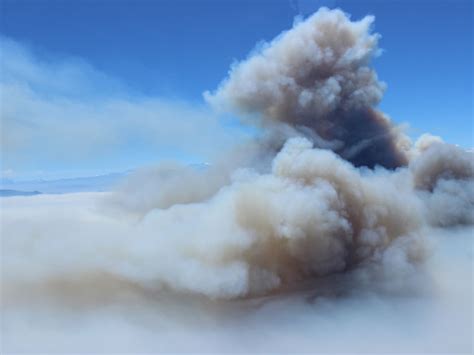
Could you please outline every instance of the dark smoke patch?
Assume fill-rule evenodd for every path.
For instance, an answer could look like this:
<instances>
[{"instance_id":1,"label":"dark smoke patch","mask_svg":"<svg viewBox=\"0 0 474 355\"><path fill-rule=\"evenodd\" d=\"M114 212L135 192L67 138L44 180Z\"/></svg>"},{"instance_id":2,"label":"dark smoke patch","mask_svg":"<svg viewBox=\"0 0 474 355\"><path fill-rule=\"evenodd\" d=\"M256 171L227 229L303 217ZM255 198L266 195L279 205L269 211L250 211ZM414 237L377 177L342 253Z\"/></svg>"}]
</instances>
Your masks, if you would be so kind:
<instances>
[{"instance_id":1,"label":"dark smoke patch","mask_svg":"<svg viewBox=\"0 0 474 355\"><path fill-rule=\"evenodd\" d=\"M373 168L376 166L382 166L389 169L394 169L408 164L407 158L404 152L397 147L398 133L391 123L382 113L370 108L346 110L338 110L329 118L325 120L325 125L310 125L318 120L306 120L304 126L309 128L325 140L330 141L338 141L343 142L342 147L334 150L337 154L357 167L363 166ZM314 144L318 147L318 143Z\"/></svg>"}]
</instances>

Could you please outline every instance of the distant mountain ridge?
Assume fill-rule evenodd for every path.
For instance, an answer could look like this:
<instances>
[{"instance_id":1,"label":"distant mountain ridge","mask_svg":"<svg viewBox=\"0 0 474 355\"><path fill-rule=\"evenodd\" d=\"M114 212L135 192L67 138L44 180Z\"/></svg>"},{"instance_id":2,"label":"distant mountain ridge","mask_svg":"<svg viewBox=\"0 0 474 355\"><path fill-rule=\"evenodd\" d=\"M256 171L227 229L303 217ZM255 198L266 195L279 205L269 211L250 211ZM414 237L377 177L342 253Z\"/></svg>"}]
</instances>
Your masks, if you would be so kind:
<instances>
[{"instance_id":1,"label":"distant mountain ridge","mask_svg":"<svg viewBox=\"0 0 474 355\"><path fill-rule=\"evenodd\" d=\"M97 192L108 191L116 184L130 173L130 171L125 172L113 173L88 177L69 178L53 180L41 180L17 181L10 179L5 179L0 182L0 190L5 192L0 193L0 196L12 196L14 190L17 194L17 196L21 194L25 195L29 195L42 193L57 194L73 192Z\"/></svg>"},{"instance_id":2,"label":"distant mountain ridge","mask_svg":"<svg viewBox=\"0 0 474 355\"><path fill-rule=\"evenodd\" d=\"M38 195L42 193L38 191L23 191L7 189L0 189L0 197L4 197L23 196L29 196Z\"/></svg>"},{"instance_id":3,"label":"distant mountain ridge","mask_svg":"<svg viewBox=\"0 0 474 355\"><path fill-rule=\"evenodd\" d=\"M0 197L15 196L28 196L40 194L57 194L77 192L103 192L112 190L117 184L136 170L127 170L127 171L111 173L100 175L85 177L67 178L47 180L38 179L38 180L19 181L9 178L0 179ZM188 165L197 170L205 170L209 168L210 164L206 163L196 163Z\"/></svg>"}]
</instances>

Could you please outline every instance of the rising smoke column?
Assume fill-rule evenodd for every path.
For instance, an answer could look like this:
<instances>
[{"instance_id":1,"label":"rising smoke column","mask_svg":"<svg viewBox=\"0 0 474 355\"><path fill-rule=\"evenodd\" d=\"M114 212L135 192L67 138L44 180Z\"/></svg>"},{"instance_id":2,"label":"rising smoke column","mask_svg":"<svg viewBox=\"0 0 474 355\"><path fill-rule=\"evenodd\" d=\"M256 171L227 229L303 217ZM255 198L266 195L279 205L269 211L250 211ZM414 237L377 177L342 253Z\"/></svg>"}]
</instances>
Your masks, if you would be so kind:
<instances>
[{"instance_id":1,"label":"rising smoke column","mask_svg":"<svg viewBox=\"0 0 474 355\"><path fill-rule=\"evenodd\" d=\"M373 108L381 101L385 85L377 79L376 73L370 66L370 60L378 53L377 44L380 35L369 32L374 18L369 16L353 23L341 10L329 10L324 8L250 55L248 59L233 66L229 76L214 93L205 92L205 98L213 105L221 109L232 110L240 114L251 114L259 116L259 123L267 127L285 123L300 132L309 132L321 148L329 147L355 165L373 167L378 164L388 168L394 168L407 164L403 149L407 142L385 115Z\"/></svg>"}]
</instances>

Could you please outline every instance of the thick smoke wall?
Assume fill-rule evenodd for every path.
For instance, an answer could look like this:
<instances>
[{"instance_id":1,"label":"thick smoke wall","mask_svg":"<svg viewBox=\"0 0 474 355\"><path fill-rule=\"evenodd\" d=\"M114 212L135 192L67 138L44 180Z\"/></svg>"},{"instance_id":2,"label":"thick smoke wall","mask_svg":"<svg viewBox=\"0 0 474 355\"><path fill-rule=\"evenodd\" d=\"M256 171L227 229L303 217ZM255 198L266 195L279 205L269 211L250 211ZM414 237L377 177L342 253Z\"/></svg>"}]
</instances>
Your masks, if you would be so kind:
<instances>
[{"instance_id":1,"label":"thick smoke wall","mask_svg":"<svg viewBox=\"0 0 474 355\"><path fill-rule=\"evenodd\" d=\"M369 63L377 49L378 35L370 34L371 16L352 23L342 11L322 9L235 66L217 91L206 96L213 105L228 107L250 117L264 130L265 135L226 153L217 162L199 168L170 164L136 173L102 201L96 216L77 217L62 211L52 217L34 209L27 216L13 212L2 219L2 238L13 256L6 257L4 279L7 287L31 283L31 272L43 281L62 279L71 271L71 279L112 277L148 289L170 288L179 292L205 295L211 298L236 298L267 294L324 276L355 271L368 277L388 275L391 281L404 277L422 263L427 253L427 227L473 224L474 190L473 154L431 136L424 136L413 146L385 116L373 107L381 100L383 87ZM60 268L50 265L50 250L73 251L76 241L86 241L76 259L58 255ZM46 242L38 247L37 237ZM29 257L17 257L27 252Z\"/></svg>"},{"instance_id":2,"label":"thick smoke wall","mask_svg":"<svg viewBox=\"0 0 474 355\"><path fill-rule=\"evenodd\" d=\"M188 167L159 168L151 172L140 172L127 181L108 201L114 208L139 217L138 235L145 240L146 250L140 247L140 241L128 251L135 262L125 268L127 277L138 278L146 284L155 280L178 290L204 294L213 298L229 298L258 295L293 286L304 280L357 269L371 275L389 275L393 282L422 261L428 252L426 230L430 226L449 226L473 223L472 210L474 203L472 154L430 135L424 135L413 145L375 106L381 99L384 87L370 67L370 60L377 52L378 35L371 33L372 16L352 23L342 11L322 9L233 67L228 77L215 93L205 95L212 105L236 111L261 126L265 134L247 147L241 146L207 168L195 170Z\"/></svg>"},{"instance_id":3,"label":"thick smoke wall","mask_svg":"<svg viewBox=\"0 0 474 355\"><path fill-rule=\"evenodd\" d=\"M182 184L168 184L168 178L154 181L155 199L148 200L148 211L139 210L142 217L137 234L143 239L129 249L134 265L127 266L127 275L133 279L138 276L145 285L156 279L177 290L201 293L214 298L229 298L258 295L294 286L302 281L336 273L358 270L374 277L389 275L391 282L404 277L423 261L429 250L426 229L433 225L449 226L472 223L473 191L472 154L454 146L443 143L418 143L412 151L413 160L408 167L392 171L381 168L373 170L357 168L330 150L315 148L306 137L289 139L273 160L269 172L260 172L250 167L235 170L223 185L213 185L215 192L198 200L194 191L184 186L198 186L204 181L212 182L216 172L212 169L196 172L200 177L196 179L180 180L185 175L177 171L176 176ZM133 214L129 201L137 202L151 188L135 185L135 192L128 186L114 194L111 200L114 206L129 206L124 210ZM429 190L419 184L421 173L425 181L438 181L435 189ZM162 206L163 196L167 196L167 206ZM183 203L183 198L193 200L189 203ZM186 191L191 192L188 197L182 195Z\"/></svg>"}]
</instances>

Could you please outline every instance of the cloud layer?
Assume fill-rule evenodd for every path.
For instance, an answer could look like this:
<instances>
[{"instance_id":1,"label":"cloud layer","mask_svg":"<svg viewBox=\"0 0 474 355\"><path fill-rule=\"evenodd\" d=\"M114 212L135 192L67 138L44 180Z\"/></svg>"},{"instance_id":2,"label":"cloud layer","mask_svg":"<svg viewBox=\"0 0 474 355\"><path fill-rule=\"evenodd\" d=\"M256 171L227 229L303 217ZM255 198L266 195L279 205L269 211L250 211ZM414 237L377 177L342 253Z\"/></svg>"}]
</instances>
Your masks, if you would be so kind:
<instances>
[{"instance_id":1,"label":"cloud layer","mask_svg":"<svg viewBox=\"0 0 474 355\"><path fill-rule=\"evenodd\" d=\"M193 166L171 163L133 173L116 191L102 194L70 194L2 199L2 307L6 315L6 348L14 351L58 348L91 351L124 351L282 351L472 351L472 320L466 310L472 303L472 233L474 198L474 154L444 142L439 138L424 134L413 146L383 114L374 108L384 91L369 63L376 51L377 35L370 34L371 17L353 23L342 11L322 9L236 65L216 93L205 95L214 106L234 110L262 129L255 138L228 151L219 151L210 165ZM140 101L98 104L100 115L79 115L88 123L102 125L102 119L124 129L154 136L154 129L194 146L192 135L206 132L214 145L228 138L202 124L191 126L177 118L169 127L154 116L168 106ZM29 98L41 108L32 117L62 130L59 118L72 103L50 106ZM6 111L11 131L29 132L37 138L41 130L22 130L17 110ZM89 112L89 106L73 104L70 112ZM85 336L76 331L81 322L87 323ZM101 130L87 127L88 134Z\"/></svg>"},{"instance_id":2,"label":"cloud layer","mask_svg":"<svg viewBox=\"0 0 474 355\"><path fill-rule=\"evenodd\" d=\"M2 73L0 79L0 87L2 106L0 111L2 164L6 171L39 169L38 165L47 166L60 166L59 170L78 170L77 166L85 166L89 163L105 166L109 170L124 169L123 163L137 164L137 158L146 159L140 163L148 163L163 159L171 159L179 156L186 160L209 160L217 147L223 149L245 135L241 130L226 126L217 115L202 105L192 105L183 101L146 96L130 92L118 80L111 78L82 61L76 59L46 60L33 54L30 49L2 36L0 43L2 50Z\"/></svg>"}]
</instances>

